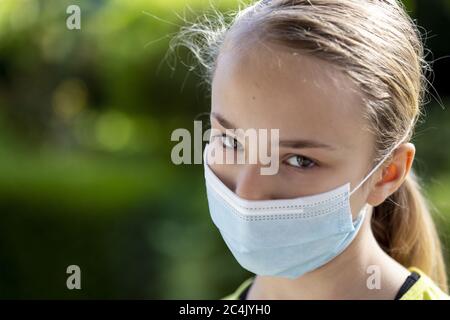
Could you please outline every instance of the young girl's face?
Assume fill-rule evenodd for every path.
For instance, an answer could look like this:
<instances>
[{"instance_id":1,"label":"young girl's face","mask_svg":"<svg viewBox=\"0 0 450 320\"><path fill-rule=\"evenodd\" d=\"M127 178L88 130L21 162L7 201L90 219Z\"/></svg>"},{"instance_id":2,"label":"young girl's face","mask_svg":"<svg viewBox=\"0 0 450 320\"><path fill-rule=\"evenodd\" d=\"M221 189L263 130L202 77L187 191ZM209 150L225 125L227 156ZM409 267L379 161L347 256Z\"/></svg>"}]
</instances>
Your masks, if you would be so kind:
<instances>
[{"instance_id":1,"label":"young girl's face","mask_svg":"<svg viewBox=\"0 0 450 320\"><path fill-rule=\"evenodd\" d=\"M328 191L349 182L352 189L361 181L371 168L374 150L374 137L365 129L366 123L363 114L363 101L356 88L343 73L327 62L274 45L261 44L246 51L238 52L224 51L220 55L212 83L212 101L211 124L213 131L226 133L226 129L279 129L279 169L276 175L261 175L261 164L212 164L211 168L220 179L239 196L249 200L284 199L311 195ZM221 138L216 135L210 143L213 148L225 148L232 146L234 138L243 145L238 137ZM351 197L351 208L360 208L366 201L367 195L361 194L362 188Z\"/></svg>"}]
</instances>

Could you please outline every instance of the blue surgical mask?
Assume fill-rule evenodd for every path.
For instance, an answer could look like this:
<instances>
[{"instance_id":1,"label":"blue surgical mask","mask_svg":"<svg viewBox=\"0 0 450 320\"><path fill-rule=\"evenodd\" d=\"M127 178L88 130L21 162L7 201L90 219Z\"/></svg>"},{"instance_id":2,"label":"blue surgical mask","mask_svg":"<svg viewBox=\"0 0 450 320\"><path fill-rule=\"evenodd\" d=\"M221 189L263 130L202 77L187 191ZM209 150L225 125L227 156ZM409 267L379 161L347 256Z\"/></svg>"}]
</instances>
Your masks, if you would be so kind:
<instances>
[{"instance_id":1,"label":"blue surgical mask","mask_svg":"<svg viewBox=\"0 0 450 320\"><path fill-rule=\"evenodd\" d=\"M223 183L214 173L207 163L208 148L207 144L204 154L204 167L208 202L210 214L213 222L218 229L230 251L242 267L255 274L260 275L285 277L293 279L324 265L333 259L346 249L356 236L362 225L369 205L365 204L359 211L356 218L352 219L352 211L350 205L350 197L378 168L401 143L402 139L391 150L351 192L349 182L332 190L318 194L290 199L262 200L247 200L238 196Z\"/></svg>"}]
</instances>

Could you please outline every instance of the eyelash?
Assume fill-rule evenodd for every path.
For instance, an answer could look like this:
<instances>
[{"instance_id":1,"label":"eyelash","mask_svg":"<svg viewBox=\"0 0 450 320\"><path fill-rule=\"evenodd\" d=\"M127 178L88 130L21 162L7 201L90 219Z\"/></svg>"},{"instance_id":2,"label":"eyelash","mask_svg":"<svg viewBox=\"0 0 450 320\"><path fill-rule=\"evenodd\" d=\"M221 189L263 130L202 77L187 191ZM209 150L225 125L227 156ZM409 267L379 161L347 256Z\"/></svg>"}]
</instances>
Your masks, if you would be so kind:
<instances>
[{"instance_id":1,"label":"eyelash","mask_svg":"<svg viewBox=\"0 0 450 320\"><path fill-rule=\"evenodd\" d=\"M317 162L307 157L300 155L295 154L287 158L286 162L288 166L290 166L298 170L310 170L317 166ZM310 162L310 166L305 167L297 166L287 163L287 159L288 160L295 157L300 158L302 158L305 162L305 160L309 162Z\"/></svg>"},{"instance_id":2,"label":"eyelash","mask_svg":"<svg viewBox=\"0 0 450 320\"><path fill-rule=\"evenodd\" d=\"M236 146L238 144L240 145L239 141L235 138L231 136L227 135L224 133L221 135L218 136L222 139L221 140L222 147L227 148L231 148L226 145L225 146L224 139L225 138L229 138L233 139L233 142L235 146L234 145L233 149L236 150L237 147Z\"/></svg>"},{"instance_id":3,"label":"eyelash","mask_svg":"<svg viewBox=\"0 0 450 320\"><path fill-rule=\"evenodd\" d=\"M307 167L296 166L288 163L285 161L287 165L294 168L298 170L310 170L315 167L317 166L317 162L314 160L310 158L301 155L295 154L287 158L287 160L288 160L295 157L304 159L305 160L311 163L311 165ZM226 138L232 138L235 145L240 144L238 140L231 136L227 135L225 133L213 136L212 135L212 139L219 137L221 138L221 144L223 148L231 148L224 144L223 139ZM236 147L234 147L233 150L236 150Z\"/></svg>"}]
</instances>

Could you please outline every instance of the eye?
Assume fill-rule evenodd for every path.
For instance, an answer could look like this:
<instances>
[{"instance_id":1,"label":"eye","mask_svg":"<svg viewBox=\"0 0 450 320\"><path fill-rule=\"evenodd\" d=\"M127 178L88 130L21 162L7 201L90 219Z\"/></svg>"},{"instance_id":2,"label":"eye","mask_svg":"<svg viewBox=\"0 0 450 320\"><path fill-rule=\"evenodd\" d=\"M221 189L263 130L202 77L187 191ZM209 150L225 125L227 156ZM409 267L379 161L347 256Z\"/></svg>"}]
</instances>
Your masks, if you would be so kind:
<instances>
[{"instance_id":1,"label":"eye","mask_svg":"<svg viewBox=\"0 0 450 320\"><path fill-rule=\"evenodd\" d=\"M290 165L294 167L296 167L304 169L310 168L315 166L317 164L312 160L310 159L300 155L296 155L291 157L285 161Z\"/></svg>"},{"instance_id":2,"label":"eye","mask_svg":"<svg viewBox=\"0 0 450 320\"><path fill-rule=\"evenodd\" d=\"M243 148L241 144L238 140L231 136L224 134L223 133L220 137L221 142L223 146L223 147L236 150L240 150Z\"/></svg>"}]
</instances>

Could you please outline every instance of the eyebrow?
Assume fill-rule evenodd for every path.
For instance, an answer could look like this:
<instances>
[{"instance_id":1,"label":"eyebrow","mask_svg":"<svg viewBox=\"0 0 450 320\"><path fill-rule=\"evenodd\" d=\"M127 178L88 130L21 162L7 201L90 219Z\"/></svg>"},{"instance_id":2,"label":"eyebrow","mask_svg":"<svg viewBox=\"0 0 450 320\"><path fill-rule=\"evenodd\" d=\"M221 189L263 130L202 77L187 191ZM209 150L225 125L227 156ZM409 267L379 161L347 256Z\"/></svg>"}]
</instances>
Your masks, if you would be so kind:
<instances>
[{"instance_id":1,"label":"eyebrow","mask_svg":"<svg viewBox=\"0 0 450 320\"><path fill-rule=\"evenodd\" d=\"M216 119L219 124L226 129L236 129L236 126L233 124L228 120L223 117L223 116L216 112L212 112L211 115L212 117Z\"/></svg>"},{"instance_id":2,"label":"eyebrow","mask_svg":"<svg viewBox=\"0 0 450 320\"><path fill-rule=\"evenodd\" d=\"M299 139L295 140L281 140L279 143L280 147L293 148L293 149L312 148L320 148L334 150L336 149L334 147L327 144L312 140L308 139ZM211 115L222 126L226 129L236 129L236 126L231 122L216 112L212 112Z\"/></svg>"}]
</instances>

